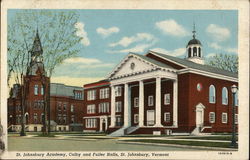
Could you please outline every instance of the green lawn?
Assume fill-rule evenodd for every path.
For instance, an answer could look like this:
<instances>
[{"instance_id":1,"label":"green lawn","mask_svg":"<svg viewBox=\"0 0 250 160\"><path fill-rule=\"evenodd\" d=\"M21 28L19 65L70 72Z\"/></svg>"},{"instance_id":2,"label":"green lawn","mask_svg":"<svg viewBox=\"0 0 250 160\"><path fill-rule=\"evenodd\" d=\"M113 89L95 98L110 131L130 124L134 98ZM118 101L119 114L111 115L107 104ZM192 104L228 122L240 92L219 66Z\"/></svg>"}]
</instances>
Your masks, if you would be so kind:
<instances>
[{"instance_id":1,"label":"green lawn","mask_svg":"<svg viewBox=\"0 0 250 160\"><path fill-rule=\"evenodd\" d=\"M232 137L231 135L223 135L221 136L204 136L190 137L184 137L181 139L195 139L210 140L221 140L230 141ZM236 140L238 140L238 136L236 136ZM179 138L177 137L176 137L174 138Z\"/></svg>"},{"instance_id":2,"label":"green lawn","mask_svg":"<svg viewBox=\"0 0 250 160\"><path fill-rule=\"evenodd\" d=\"M131 142L135 142L150 143L171 144L185 145L196 146L202 146L211 147L215 147L230 148L230 142L209 142L193 141L189 141L173 140L165 140L149 139L141 139L137 140L125 140L123 141Z\"/></svg>"}]
</instances>

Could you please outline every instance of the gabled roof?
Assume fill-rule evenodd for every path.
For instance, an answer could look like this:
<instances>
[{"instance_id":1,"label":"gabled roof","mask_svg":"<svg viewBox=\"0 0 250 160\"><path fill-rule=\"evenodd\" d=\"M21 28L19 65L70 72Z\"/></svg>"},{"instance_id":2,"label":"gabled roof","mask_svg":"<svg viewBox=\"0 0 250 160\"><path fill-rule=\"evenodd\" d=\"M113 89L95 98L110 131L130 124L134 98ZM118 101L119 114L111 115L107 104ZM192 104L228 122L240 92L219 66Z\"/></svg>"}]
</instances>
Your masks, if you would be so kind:
<instances>
[{"instance_id":1,"label":"gabled roof","mask_svg":"<svg viewBox=\"0 0 250 160\"><path fill-rule=\"evenodd\" d=\"M172 61L178 65L179 64L181 66L186 66L184 67L195 69L212 73L228 76L236 78L238 77L238 75L232 72L220 69L216 67L213 67L208 65L204 65L196 63L193 62L188 60L175 57L160 53L152 51L147 52L150 53L151 53L157 56L164 58L164 59Z\"/></svg>"}]
</instances>

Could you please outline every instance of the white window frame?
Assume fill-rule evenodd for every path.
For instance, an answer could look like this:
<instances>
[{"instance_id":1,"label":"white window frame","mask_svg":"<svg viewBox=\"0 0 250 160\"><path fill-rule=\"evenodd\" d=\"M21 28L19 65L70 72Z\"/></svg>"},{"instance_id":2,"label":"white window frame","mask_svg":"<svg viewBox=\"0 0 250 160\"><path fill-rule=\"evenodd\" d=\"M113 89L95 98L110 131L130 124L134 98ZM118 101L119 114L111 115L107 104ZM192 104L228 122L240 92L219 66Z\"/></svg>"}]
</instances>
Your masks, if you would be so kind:
<instances>
[{"instance_id":1,"label":"white window frame","mask_svg":"<svg viewBox=\"0 0 250 160\"><path fill-rule=\"evenodd\" d=\"M149 96L148 97L148 106L153 106L154 104L154 97L155 96L151 95Z\"/></svg>"},{"instance_id":2,"label":"white window frame","mask_svg":"<svg viewBox=\"0 0 250 160\"><path fill-rule=\"evenodd\" d=\"M86 118L85 124L86 128L96 128L96 121L97 123L96 118L88 118L87 120Z\"/></svg>"},{"instance_id":3,"label":"white window frame","mask_svg":"<svg viewBox=\"0 0 250 160\"><path fill-rule=\"evenodd\" d=\"M222 113L221 122L223 123L227 123L228 122L228 118L227 113L223 112ZM225 117L225 122L224 119L224 115Z\"/></svg>"},{"instance_id":4,"label":"white window frame","mask_svg":"<svg viewBox=\"0 0 250 160\"><path fill-rule=\"evenodd\" d=\"M139 107L139 97L135 97L134 100L134 107Z\"/></svg>"},{"instance_id":5,"label":"white window frame","mask_svg":"<svg viewBox=\"0 0 250 160\"><path fill-rule=\"evenodd\" d=\"M109 88L103 88L99 90L100 95L99 96L100 99L105 99L109 98Z\"/></svg>"},{"instance_id":6,"label":"white window frame","mask_svg":"<svg viewBox=\"0 0 250 160\"><path fill-rule=\"evenodd\" d=\"M39 90L39 86L37 85L38 84L34 85L34 95L38 95Z\"/></svg>"},{"instance_id":7,"label":"white window frame","mask_svg":"<svg viewBox=\"0 0 250 160\"><path fill-rule=\"evenodd\" d=\"M44 95L44 88L41 84L41 95Z\"/></svg>"},{"instance_id":8,"label":"white window frame","mask_svg":"<svg viewBox=\"0 0 250 160\"><path fill-rule=\"evenodd\" d=\"M122 86L115 86L115 97L121 96L122 94Z\"/></svg>"},{"instance_id":9,"label":"white window frame","mask_svg":"<svg viewBox=\"0 0 250 160\"><path fill-rule=\"evenodd\" d=\"M87 100L96 100L96 90L90 90L88 91L87 92Z\"/></svg>"},{"instance_id":10,"label":"white window frame","mask_svg":"<svg viewBox=\"0 0 250 160\"><path fill-rule=\"evenodd\" d=\"M238 98L238 89L235 95L235 106L238 106L239 101Z\"/></svg>"},{"instance_id":11,"label":"white window frame","mask_svg":"<svg viewBox=\"0 0 250 160\"><path fill-rule=\"evenodd\" d=\"M121 112L122 110L122 102L121 101L117 101L116 103L115 101L115 112Z\"/></svg>"},{"instance_id":12,"label":"white window frame","mask_svg":"<svg viewBox=\"0 0 250 160\"><path fill-rule=\"evenodd\" d=\"M169 105L171 100L170 97L170 93L166 93L165 95L164 93L164 103L165 105Z\"/></svg>"},{"instance_id":13,"label":"white window frame","mask_svg":"<svg viewBox=\"0 0 250 160\"><path fill-rule=\"evenodd\" d=\"M215 113L216 112L209 112L209 122L211 123L215 123L216 118Z\"/></svg>"},{"instance_id":14,"label":"white window frame","mask_svg":"<svg viewBox=\"0 0 250 160\"><path fill-rule=\"evenodd\" d=\"M71 106L70 111L73 112L74 112L74 105L72 103Z\"/></svg>"},{"instance_id":15,"label":"white window frame","mask_svg":"<svg viewBox=\"0 0 250 160\"><path fill-rule=\"evenodd\" d=\"M99 113L108 113L109 111L109 102L103 102L105 103L100 103L99 106Z\"/></svg>"},{"instance_id":16,"label":"white window frame","mask_svg":"<svg viewBox=\"0 0 250 160\"><path fill-rule=\"evenodd\" d=\"M164 121L168 123L172 122L171 121L171 113L169 112L165 112L164 115Z\"/></svg>"},{"instance_id":17,"label":"white window frame","mask_svg":"<svg viewBox=\"0 0 250 160\"><path fill-rule=\"evenodd\" d=\"M238 114L235 114L235 124L238 124Z\"/></svg>"},{"instance_id":18,"label":"white window frame","mask_svg":"<svg viewBox=\"0 0 250 160\"><path fill-rule=\"evenodd\" d=\"M209 90L209 103L215 104L216 102L216 89L214 85L210 85ZM214 93L211 93L212 92Z\"/></svg>"},{"instance_id":19,"label":"white window frame","mask_svg":"<svg viewBox=\"0 0 250 160\"><path fill-rule=\"evenodd\" d=\"M223 87L222 90L222 104L224 105L228 105L228 89L225 87Z\"/></svg>"},{"instance_id":20,"label":"white window frame","mask_svg":"<svg viewBox=\"0 0 250 160\"><path fill-rule=\"evenodd\" d=\"M87 114L92 114L96 113L96 108L95 104L90 104L88 105L87 106Z\"/></svg>"},{"instance_id":21,"label":"white window frame","mask_svg":"<svg viewBox=\"0 0 250 160\"><path fill-rule=\"evenodd\" d=\"M139 114L134 114L134 122L135 124L139 123Z\"/></svg>"}]
</instances>

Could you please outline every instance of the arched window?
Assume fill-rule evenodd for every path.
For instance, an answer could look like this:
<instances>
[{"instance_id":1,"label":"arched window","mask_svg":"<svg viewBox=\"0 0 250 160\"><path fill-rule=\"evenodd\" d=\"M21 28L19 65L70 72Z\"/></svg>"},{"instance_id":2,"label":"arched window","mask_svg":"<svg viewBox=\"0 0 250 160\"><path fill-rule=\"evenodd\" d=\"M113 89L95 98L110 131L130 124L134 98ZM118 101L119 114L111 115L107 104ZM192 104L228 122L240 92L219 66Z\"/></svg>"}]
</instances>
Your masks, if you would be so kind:
<instances>
[{"instance_id":1,"label":"arched window","mask_svg":"<svg viewBox=\"0 0 250 160\"><path fill-rule=\"evenodd\" d=\"M194 47L193 50L193 56L197 56L197 47Z\"/></svg>"},{"instance_id":2,"label":"arched window","mask_svg":"<svg viewBox=\"0 0 250 160\"><path fill-rule=\"evenodd\" d=\"M191 48L189 48L188 51L188 57L191 57Z\"/></svg>"},{"instance_id":3,"label":"arched window","mask_svg":"<svg viewBox=\"0 0 250 160\"><path fill-rule=\"evenodd\" d=\"M216 93L214 85L210 85L209 90L209 103L215 103L216 101L216 97L215 99Z\"/></svg>"},{"instance_id":4,"label":"arched window","mask_svg":"<svg viewBox=\"0 0 250 160\"><path fill-rule=\"evenodd\" d=\"M228 103L228 91L226 87L223 87L222 92L222 104L227 105Z\"/></svg>"},{"instance_id":5,"label":"arched window","mask_svg":"<svg viewBox=\"0 0 250 160\"><path fill-rule=\"evenodd\" d=\"M201 48L199 46L198 52L200 58L201 56Z\"/></svg>"}]
</instances>

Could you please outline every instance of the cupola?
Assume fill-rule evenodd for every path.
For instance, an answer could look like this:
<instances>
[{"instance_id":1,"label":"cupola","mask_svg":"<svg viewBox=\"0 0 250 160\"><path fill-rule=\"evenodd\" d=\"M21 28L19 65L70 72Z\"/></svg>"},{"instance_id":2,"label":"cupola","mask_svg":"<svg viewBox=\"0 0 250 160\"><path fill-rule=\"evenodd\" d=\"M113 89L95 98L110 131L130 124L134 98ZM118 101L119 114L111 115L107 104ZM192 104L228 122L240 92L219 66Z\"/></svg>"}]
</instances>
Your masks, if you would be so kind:
<instances>
[{"instance_id":1,"label":"cupola","mask_svg":"<svg viewBox=\"0 0 250 160\"><path fill-rule=\"evenodd\" d=\"M194 23L193 32L192 30L193 35L193 39L191 39L188 43L186 47L187 53L187 60L189 60L196 63L203 64L204 64L204 62L202 50L202 46L201 42L197 39L196 38L195 24Z\"/></svg>"}]
</instances>

